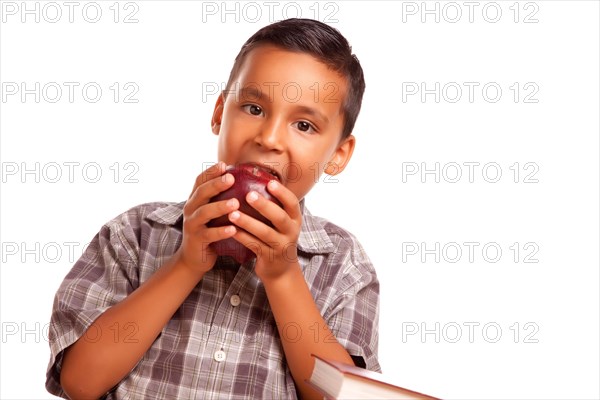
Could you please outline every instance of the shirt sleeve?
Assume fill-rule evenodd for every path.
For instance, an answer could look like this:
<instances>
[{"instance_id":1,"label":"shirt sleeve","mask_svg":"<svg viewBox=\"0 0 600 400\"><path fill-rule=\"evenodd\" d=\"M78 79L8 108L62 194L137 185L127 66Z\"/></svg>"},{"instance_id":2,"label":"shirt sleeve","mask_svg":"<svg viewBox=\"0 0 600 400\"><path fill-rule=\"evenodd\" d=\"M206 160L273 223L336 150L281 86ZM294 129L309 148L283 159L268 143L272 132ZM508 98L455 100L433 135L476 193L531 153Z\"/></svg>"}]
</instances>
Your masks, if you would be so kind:
<instances>
[{"instance_id":1,"label":"shirt sleeve","mask_svg":"<svg viewBox=\"0 0 600 400\"><path fill-rule=\"evenodd\" d=\"M123 214L102 227L62 282L55 296L49 330L49 342L51 354L46 376L46 389L54 395L67 398L60 384L60 373L64 350L83 336L90 341L98 340L101 335L113 334L113 332L103 332L88 328L103 312L123 299L138 286L136 254L136 245L138 241L130 220Z\"/></svg>"},{"instance_id":2,"label":"shirt sleeve","mask_svg":"<svg viewBox=\"0 0 600 400\"><path fill-rule=\"evenodd\" d=\"M379 295L379 282L372 264L361 245L353 237L343 240L343 246L338 245L335 257L338 271L334 294L324 314L324 318L338 342L343 345L352 357L356 365L377 372L381 372L378 355ZM346 251L341 251L344 246Z\"/></svg>"}]
</instances>

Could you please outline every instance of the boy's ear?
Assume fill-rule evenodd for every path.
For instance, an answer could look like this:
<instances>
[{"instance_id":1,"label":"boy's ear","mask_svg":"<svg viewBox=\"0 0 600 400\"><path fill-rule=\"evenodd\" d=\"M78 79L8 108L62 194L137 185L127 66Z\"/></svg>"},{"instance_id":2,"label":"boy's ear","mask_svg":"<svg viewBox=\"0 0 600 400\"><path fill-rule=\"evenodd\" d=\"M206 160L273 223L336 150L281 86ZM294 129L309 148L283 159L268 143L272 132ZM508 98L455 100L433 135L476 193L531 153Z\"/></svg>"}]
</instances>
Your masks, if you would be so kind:
<instances>
[{"instance_id":1,"label":"boy's ear","mask_svg":"<svg viewBox=\"0 0 600 400\"><path fill-rule=\"evenodd\" d=\"M219 135L222 117L224 105L223 93L221 93L217 99L214 109L213 114L211 121L211 127L212 131L215 135Z\"/></svg>"},{"instance_id":2,"label":"boy's ear","mask_svg":"<svg viewBox=\"0 0 600 400\"><path fill-rule=\"evenodd\" d=\"M354 150L355 144L355 137L352 135L350 135L340 143L337 148L332 157L325 167L324 172L330 175L336 175L342 172L345 168L350 160Z\"/></svg>"}]
</instances>

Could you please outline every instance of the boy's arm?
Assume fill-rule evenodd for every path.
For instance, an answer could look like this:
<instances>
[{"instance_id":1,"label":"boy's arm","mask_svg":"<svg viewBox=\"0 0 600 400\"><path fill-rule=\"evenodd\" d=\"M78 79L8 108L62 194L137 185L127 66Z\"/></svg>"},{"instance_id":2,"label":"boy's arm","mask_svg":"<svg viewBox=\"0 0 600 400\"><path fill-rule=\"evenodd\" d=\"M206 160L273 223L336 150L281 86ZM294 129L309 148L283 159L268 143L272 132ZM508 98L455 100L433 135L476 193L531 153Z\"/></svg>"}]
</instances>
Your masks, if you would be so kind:
<instances>
[{"instance_id":1,"label":"boy's arm","mask_svg":"<svg viewBox=\"0 0 600 400\"><path fill-rule=\"evenodd\" d=\"M70 398L99 398L127 375L149 348L168 321L204 274L195 272L185 266L176 255L163 266L147 281L122 301L105 311L88 329L94 340L87 340L86 334L65 350L60 377L61 387ZM121 338L129 337L132 325L135 329L136 335L128 340L114 340L114 337ZM121 332L112 332L116 326ZM96 336L95 332L106 332Z\"/></svg>"},{"instance_id":2,"label":"boy's arm","mask_svg":"<svg viewBox=\"0 0 600 400\"><path fill-rule=\"evenodd\" d=\"M314 365L314 359L310 354L315 354L328 359L335 360L349 364L353 364L352 358L343 346L337 341L322 317L313 299L302 272L300 265L296 263L284 274L274 279L262 280L275 318L288 365L302 399L319 399L323 396L310 387L306 382L311 376Z\"/></svg>"},{"instance_id":3,"label":"boy's arm","mask_svg":"<svg viewBox=\"0 0 600 400\"><path fill-rule=\"evenodd\" d=\"M127 375L150 347L162 329L207 271L213 267L217 256L207 244L232 236L237 229L230 227L206 228L205 224L210 220L237 209L239 205L238 201L209 203L209 198L233 185L233 177L228 174L221 178L225 170L225 165L220 163L204 171L198 178L191 195L184 208L183 238L182 243L174 256L137 289L124 299L108 309L94 321L88 330L95 340L86 340L86 333L65 350L60 373L60 382L65 393L72 398L97 398L104 394ZM136 329L135 339L126 341L116 341L113 337L122 338L131 333L131 325ZM122 331L111 334L97 335L93 332L112 332L115 326Z\"/></svg>"},{"instance_id":4,"label":"boy's arm","mask_svg":"<svg viewBox=\"0 0 600 400\"><path fill-rule=\"evenodd\" d=\"M237 212L230 214L229 219L241 228L234 238L250 248L256 249L257 239L259 244L255 272L263 283L279 332L287 362L299 392L303 399L323 398L306 383L312 373L314 362L312 354L353 365L353 360L348 352L335 338L316 305L305 279L298 261L296 246L302 221L302 217L298 200L293 193L276 181L271 181L268 186L269 192L278 198L283 205L283 209L261 196L248 195L246 201L273 223L274 229L244 214Z\"/></svg>"}]
</instances>

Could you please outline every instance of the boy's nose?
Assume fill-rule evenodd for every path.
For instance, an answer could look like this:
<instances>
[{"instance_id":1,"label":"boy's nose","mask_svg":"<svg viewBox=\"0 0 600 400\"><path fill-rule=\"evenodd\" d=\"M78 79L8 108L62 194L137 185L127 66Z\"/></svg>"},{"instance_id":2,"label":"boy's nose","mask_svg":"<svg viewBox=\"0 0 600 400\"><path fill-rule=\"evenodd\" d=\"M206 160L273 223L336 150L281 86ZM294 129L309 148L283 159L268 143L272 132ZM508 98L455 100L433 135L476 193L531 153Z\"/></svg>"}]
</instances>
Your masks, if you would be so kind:
<instances>
[{"instance_id":1,"label":"boy's nose","mask_svg":"<svg viewBox=\"0 0 600 400\"><path fill-rule=\"evenodd\" d=\"M255 138L255 143L256 143L265 150L269 150L282 151L285 146L285 139L287 132L284 121L277 119L270 120L267 120L262 126Z\"/></svg>"}]
</instances>

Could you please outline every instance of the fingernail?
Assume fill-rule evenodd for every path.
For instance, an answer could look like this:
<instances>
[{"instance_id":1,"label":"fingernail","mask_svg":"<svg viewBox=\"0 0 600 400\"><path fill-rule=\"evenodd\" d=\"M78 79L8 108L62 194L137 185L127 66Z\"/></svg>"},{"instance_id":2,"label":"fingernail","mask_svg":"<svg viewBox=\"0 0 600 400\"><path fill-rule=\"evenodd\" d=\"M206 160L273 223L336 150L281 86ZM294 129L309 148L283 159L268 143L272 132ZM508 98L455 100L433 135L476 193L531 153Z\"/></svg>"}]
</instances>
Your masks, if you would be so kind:
<instances>
[{"instance_id":1,"label":"fingernail","mask_svg":"<svg viewBox=\"0 0 600 400\"><path fill-rule=\"evenodd\" d=\"M230 220L235 220L239 219L240 215L241 214L237 211L235 211L230 214Z\"/></svg>"},{"instance_id":2,"label":"fingernail","mask_svg":"<svg viewBox=\"0 0 600 400\"><path fill-rule=\"evenodd\" d=\"M229 208L231 208L235 207L236 201L237 200L233 198L227 201L229 202L226 203Z\"/></svg>"},{"instance_id":3,"label":"fingernail","mask_svg":"<svg viewBox=\"0 0 600 400\"><path fill-rule=\"evenodd\" d=\"M225 171L229 171L234 169L236 167L233 165L227 165L225 169L227 170Z\"/></svg>"},{"instance_id":4,"label":"fingernail","mask_svg":"<svg viewBox=\"0 0 600 400\"><path fill-rule=\"evenodd\" d=\"M275 189L277 188L278 182L275 180L271 180L268 184L269 188L274 190Z\"/></svg>"},{"instance_id":5,"label":"fingernail","mask_svg":"<svg viewBox=\"0 0 600 400\"><path fill-rule=\"evenodd\" d=\"M248 194L248 198L247 196L249 202L253 202L257 200L258 198L258 194L256 192L252 191Z\"/></svg>"}]
</instances>

